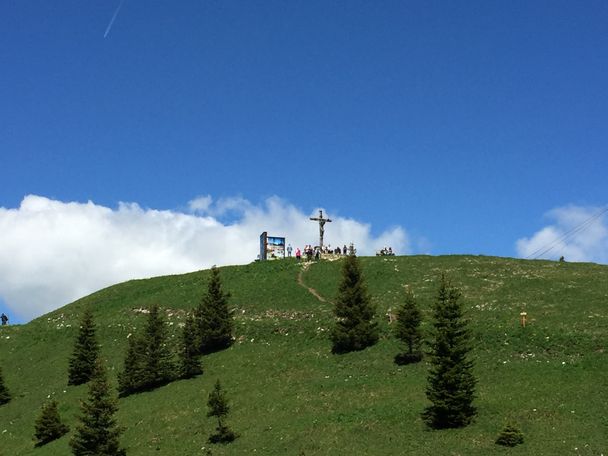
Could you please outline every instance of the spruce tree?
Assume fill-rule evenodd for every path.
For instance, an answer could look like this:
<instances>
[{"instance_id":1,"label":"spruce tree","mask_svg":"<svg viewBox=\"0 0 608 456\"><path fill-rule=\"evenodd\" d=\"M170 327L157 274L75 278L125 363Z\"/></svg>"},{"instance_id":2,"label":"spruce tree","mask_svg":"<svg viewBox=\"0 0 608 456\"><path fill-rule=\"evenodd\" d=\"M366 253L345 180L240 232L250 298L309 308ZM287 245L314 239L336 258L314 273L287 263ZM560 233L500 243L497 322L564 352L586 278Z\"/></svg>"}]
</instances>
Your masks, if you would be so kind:
<instances>
[{"instance_id":1,"label":"spruce tree","mask_svg":"<svg viewBox=\"0 0 608 456\"><path fill-rule=\"evenodd\" d=\"M118 375L118 386L119 396L125 396L134 393L141 389L145 382L145 348L143 338L134 334L128 340L128 346L123 365L123 370Z\"/></svg>"},{"instance_id":2,"label":"spruce tree","mask_svg":"<svg viewBox=\"0 0 608 456\"><path fill-rule=\"evenodd\" d=\"M377 323L374 321L375 311L363 280L358 259L355 255L347 255L344 260L342 271L342 278L335 304L334 312L337 319L336 323L329 336L333 344L332 353L344 353L364 349L375 344L379 339Z\"/></svg>"},{"instance_id":3,"label":"spruce tree","mask_svg":"<svg viewBox=\"0 0 608 456\"><path fill-rule=\"evenodd\" d=\"M197 346L196 327L194 319L191 315L188 315L183 328L181 340L181 345L179 353L179 372L180 378L186 379L191 378L202 373L203 372L199 358L199 351Z\"/></svg>"},{"instance_id":4,"label":"spruce tree","mask_svg":"<svg viewBox=\"0 0 608 456\"><path fill-rule=\"evenodd\" d=\"M167 328L157 305L151 306L144 334L145 358L145 377L146 388L152 388L166 384L174 379L175 366L173 360L173 354L170 349Z\"/></svg>"},{"instance_id":5,"label":"spruce tree","mask_svg":"<svg viewBox=\"0 0 608 456\"><path fill-rule=\"evenodd\" d=\"M99 352L99 346L96 339L92 309L88 305L85 309L80 322L80 328L74 346L73 353L69 361L68 378L68 385L79 385L88 382L92 375Z\"/></svg>"},{"instance_id":6,"label":"spruce tree","mask_svg":"<svg viewBox=\"0 0 608 456\"><path fill-rule=\"evenodd\" d=\"M506 425L497 438L495 442L496 444L504 446L513 447L524 442L524 438L523 434L519 428L516 424L511 423Z\"/></svg>"},{"instance_id":7,"label":"spruce tree","mask_svg":"<svg viewBox=\"0 0 608 456\"><path fill-rule=\"evenodd\" d=\"M435 429L464 427L470 423L476 414L476 409L473 405L474 394L476 381L472 373L473 363L468 358L471 348L469 331L463 313L461 302L461 292L456 288L442 274L439 290L433 311L434 321L433 341L431 342L430 359L431 367L428 377L426 396L433 404L426 408L422 415L428 426Z\"/></svg>"},{"instance_id":8,"label":"spruce tree","mask_svg":"<svg viewBox=\"0 0 608 456\"><path fill-rule=\"evenodd\" d=\"M219 270L215 266L211 270L211 276L208 286L207 292L203 297L196 311L196 320L200 353L209 353L224 349L230 346L233 341L233 332L234 326L232 314L228 307L228 299L231 295L223 291Z\"/></svg>"},{"instance_id":9,"label":"spruce tree","mask_svg":"<svg viewBox=\"0 0 608 456\"><path fill-rule=\"evenodd\" d=\"M58 410L58 405L57 401L53 400L52 401L45 403L42 408L40 414L35 423L35 432L36 446L42 446L65 435L69 431L69 427L63 423L61 421Z\"/></svg>"},{"instance_id":10,"label":"spruce tree","mask_svg":"<svg viewBox=\"0 0 608 456\"><path fill-rule=\"evenodd\" d=\"M93 375L89 384L88 399L81 402L81 414L79 418L79 424L70 442L73 456L126 456L125 450L120 448L119 437L122 431L118 426L114 416L118 409L116 400L112 397L106 371L101 361L97 361Z\"/></svg>"},{"instance_id":11,"label":"spruce tree","mask_svg":"<svg viewBox=\"0 0 608 456\"><path fill-rule=\"evenodd\" d=\"M422 317L421 313L417 306L415 297L410 290L406 290L405 299L404 304L397 310L397 318L394 331L396 338L406 345L407 351L399 354L395 357L395 361L399 364L406 364L418 362L422 359L421 342L422 344L422 334L420 328Z\"/></svg>"},{"instance_id":12,"label":"spruce tree","mask_svg":"<svg viewBox=\"0 0 608 456\"><path fill-rule=\"evenodd\" d=\"M119 373L118 380L119 396L125 396L137 392L152 389L166 384L175 379L175 366L173 362L173 355L169 347L167 329L158 306L154 305L149 308L148 318L142 334L130 337L124 364L123 371Z\"/></svg>"},{"instance_id":13,"label":"spruce tree","mask_svg":"<svg viewBox=\"0 0 608 456\"><path fill-rule=\"evenodd\" d=\"M208 404L209 410L207 414L208 417L216 417L218 421L216 432L209 437L208 441L211 443L228 443L236 439L237 435L226 425L225 420L230 410L230 408L224 391L221 386L219 379L218 379L213 389L210 393L208 399Z\"/></svg>"},{"instance_id":14,"label":"spruce tree","mask_svg":"<svg viewBox=\"0 0 608 456\"><path fill-rule=\"evenodd\" d=\"M0 406L10 402L11 398L11 395L9 391L4 382L4 378L3 377L1 367L0 369Z\"/></svg>"}]
</instances>

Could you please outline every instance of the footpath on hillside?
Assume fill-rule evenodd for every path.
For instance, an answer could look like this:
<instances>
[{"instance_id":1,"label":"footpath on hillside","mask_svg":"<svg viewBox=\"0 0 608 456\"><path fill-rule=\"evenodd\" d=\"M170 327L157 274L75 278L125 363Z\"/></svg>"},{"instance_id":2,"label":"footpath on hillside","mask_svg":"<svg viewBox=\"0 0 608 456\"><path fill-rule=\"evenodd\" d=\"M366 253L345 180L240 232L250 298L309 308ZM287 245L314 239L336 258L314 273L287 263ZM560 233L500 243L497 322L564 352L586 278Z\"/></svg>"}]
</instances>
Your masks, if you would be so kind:
<instances>
[{"instance_id":1,"label":"footpath on hillside","mask_svg":"<svg viewBox=\"0 0 608 456\"><path fill-rule=\"evenodd\" d=\"M300 270L298 274L297 279L298 284L304 288L310 293L318 300L324 303L329 301L322 296L321 296L317 290L313 288L306 285L303 280L304 272L308 270L312 262L303 262Z\"/></svg>"}]
</instances>

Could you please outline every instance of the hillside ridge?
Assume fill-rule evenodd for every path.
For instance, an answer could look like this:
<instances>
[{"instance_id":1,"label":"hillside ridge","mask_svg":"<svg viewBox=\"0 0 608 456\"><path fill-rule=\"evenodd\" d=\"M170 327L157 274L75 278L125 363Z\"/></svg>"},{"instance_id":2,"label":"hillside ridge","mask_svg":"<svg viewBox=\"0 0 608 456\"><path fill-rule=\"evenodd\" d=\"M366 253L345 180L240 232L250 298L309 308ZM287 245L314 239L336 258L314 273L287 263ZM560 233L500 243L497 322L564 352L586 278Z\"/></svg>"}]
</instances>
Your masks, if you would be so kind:
<instances>
[{"instance_id":1,"label":"hillside ridge","mask_svg":"<svg viewBox=\"0 0 608 456\"><path fill-rule=\"evenodd\" d=\"M275 455L292 454L318 455L333 454L386 455L399 453L484 455L503 454L493 442L508 419L521 426L526 439L519 454L608 454L606 443L608 392L606 348L608 287L608 266L472 256L360 257L364 276L379 318L382 339L375 347L345 355L332 355L327 335L333 321L333 307L312 294L308 286L326 300L335 297L340 276L340 261L313 263L301 277L302 266L290 260L221 267L222 282L231 295L230 304L235 313L236 341L230 349L203 357L204 375L195 379L177 381L158 389L119 400L118 422L126 428L121 440L129 455L200 454L214 423L206 415L206 396L219 377L233 408L230 424L241 437L228 446L212 446L213 455L252 453ZM108 287L25 324L0 328L0 362L6 384L15 399L0 408L0 455L68 455L67 437L34 450L32 425L43 403L49 398L57 399L61 416L72 427L87 386L67 387L67 366L81 311L92 304L102 352L114 385L123 360L128 336L143 326L146 316L141 310L155 302L161 306L173 341L177 341L186 313L199 303L209 276L209 270L126 282ZM423 314L422 330L427 331L438 277L444 271L462 291L473 335L479 416L474 424L462 430L428 432L419 416L425 405L426 364L403 367L393 364L393 357L400 349L383 314L399 305L405 285L414 291ZM518 315L523 309L529 314L528 327L520 328Z\"/></svg>"}]
</instances>

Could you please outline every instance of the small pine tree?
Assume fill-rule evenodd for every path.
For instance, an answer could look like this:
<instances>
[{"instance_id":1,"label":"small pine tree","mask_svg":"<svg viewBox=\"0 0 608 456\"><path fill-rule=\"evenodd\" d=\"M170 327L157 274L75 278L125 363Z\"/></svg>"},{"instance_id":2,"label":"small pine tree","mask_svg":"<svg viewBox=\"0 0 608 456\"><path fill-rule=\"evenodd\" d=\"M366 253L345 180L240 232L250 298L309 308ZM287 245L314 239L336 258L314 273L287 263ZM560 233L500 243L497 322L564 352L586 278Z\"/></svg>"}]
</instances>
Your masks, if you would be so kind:
<instances>
[{"instance_id":1,"label":"small pine tree","mask_svg":"<svg viewBox=\"0 0 608 456\"><path fill-rule=\"evenodd\" d=\"M180 378L186 379L199 375L203 372L199 358L199 352L197 344L196 327L194 319L192 316L188 315L185 322L182 333L179 357L180 365L179 363Z\"/></svg>"},{"instance_id":2,"label":"small pine tree","mask_svg":"<svg viewBox=\"0 0 608 456\"><path fill-rule=\"evenodd\" d=\"M470 423L476 414L476 408L472 405L476 381L472 373L473 364L467 357L471 349L470 344L470 334L467 328L467 322L464 317L461 302L461 292L450 284L446 277L442 275L438 294L434 308L434 339L431 344L430 356L431 368L429 373L426 396L433 404L426 408L422 415L424 420L433 429L464 427Z\"/></svg>"},{"instance_id":3,"label":"small pine tree","mask_svg":"<svg viewBox=\"0 0 608 456\"><path fill-rule=\"evenodd\" d=\"M196 319L200 353L209 353L224 349L230 346L233 341L233 334L234 326L232 314L228 307L228 299L231 295L223 291L219 270L214 266L211 270L211 278L208 284L207 292L196 310Z\"/></svg>"},{"instance_id":4,"label":"small pine tree","mask_svg":"<svg viewBox=\"0 0 608 456\"><path fill-rule=\"evenodd\" d=\"M79 385L89 381L94 370L99 351L99 345L97 344L92 310L88 305L85 309L81 319L79 332L74 345L73 353L69 361L68 378L68 385Z\"/></svg>"},{"instance_id":5,"label":"small pine tree","mask_svg":"<svg viewBox=\"0 0 608 456\"><path fill-rule=\"evenodd\" d=\"M419 362L422 358L421 344L422 342L422 334L420 328L422 317L421 313L417 306L415 297L411 291L407 290L405 296L405 300L402 306L398 309L394 332L396 337L407 346L407 352L401 353L395 357L395 361L399 364L406 364Z\"/></svg>"},{"instance_id":6,"label":"small pine tree","mask_svg":"<svg viewBox=\"0 0 608 456\"><path fill-rule=\"evenodd\" d=\"M123 370L118 375L118 389L120 398L138 391L145 382L145 348L143 339L137 335L132 335L128 340L128 346L123 365Z\"/></svg>"},{"instance_id":7,"label":"small pine tree","mask_svg":"<svg viewBox=\"0 0 608 456\"><path fill-rule=\"evenodd\" d=\"M152 388L166 384L172 381L174 377L175 366L173 360L173 354L170 349L168 341L169 340L167 328L157 305L151 306L144 334L145 348L145 358L146 388Z\"/></svg>"},{"instance_id":8,"label":"small pine tree","mask_svg":"<svg viewBox=\"0 0 608 456\"><path fill-rule=\"evenodd\" d=\"M65 435L69 430L68 426L61 422L60 416L58 410L58 405L57 401L53 400L43 405L40 414L35 423L35 432L36 446L42 446Z\"/></svg>"},{"instance_id":9,"label":"small pine tree","mask_svg":"<svg viewBox=\"0 0 608 456\"><path fill-rule=\"evenodd\" d=\"M149 310L148 318L143 333L130 338L125 358L123 371L118 376L119 396L125 396L137 392L152 389L166 384L174 380L175 366L173 362L173 355L169 348L167 330L157 305L152 305Z\"/></svg>"},{"instance_id":10,"label":"small pine tree","mask_svg":"<svg viewBox=\"0 0 608 456\"><path fill-rule=\"evenodd\" d=\"M344 260L342 271L342 276L334 311L337 321L330 334L330 338L333 344L331 352L340 353L362 350L377 343L379 337L377 324L374 320L375 310L366 289L357 257L353 255L347 255Z\"/></svg>"},{"instance_id":11,"label":"small pine tree","mask_svg":"<svg viewBox=\"0 0 608 456\"><path fill-rule=\"evenodd\" d=\"M225 420L230 410L230 408L224 392L218 379L213 389L210 393L208 399L208 404L209 410L207 414L208 417L216 417L218 421L215 433L210 435L209 440L208 438L209 443L229 443L236 439L237 435L225 424Z\"/></svg>"},{"instance_id":12,"label":"small pine tree","mask_svg":"<svg viewBox=\"0 0 608 456\"><path fill-rule=\"evenodd\" d=\"M11 398L11 395L9 391L4 382L4 378L3 377L1 367L0 369L0 406L10 402Z\"/></svg>"},{"instance_id":13,"label":"small pine tree","mask_svg":"<svg viewBox=\"0 0 608 456\"><path fill-rule=\"evenodd\" d=\"M122 431L118 426L114 416L118 409L116 400L111 396L110 387L105 368L99 359L89 384L88 401L81 401L81 415L79 419L80 423L77 427L70 444L74 456L126 456L126 451L120 447L119 438Z\"/></svg>"},{"instance_id":14,"label":"small pine tree","mask_svg":"<svg viewBox=\"0 0 608 456\"><path fill-rule=\"evenodd\" d=\"M500 434L495 442L496 444L504 446L513 447L524 442L524 436L519 427L514 424L507 424Z\"/></svg>"}]
</instances>

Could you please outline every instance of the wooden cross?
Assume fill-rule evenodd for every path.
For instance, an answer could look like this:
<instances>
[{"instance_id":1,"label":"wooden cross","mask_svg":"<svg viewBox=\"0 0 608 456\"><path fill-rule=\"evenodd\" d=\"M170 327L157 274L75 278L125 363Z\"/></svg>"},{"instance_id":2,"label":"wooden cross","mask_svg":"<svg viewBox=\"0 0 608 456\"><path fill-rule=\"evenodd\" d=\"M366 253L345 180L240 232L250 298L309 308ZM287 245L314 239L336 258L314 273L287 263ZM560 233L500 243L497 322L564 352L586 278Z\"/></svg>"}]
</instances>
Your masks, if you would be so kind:
<instances>
[{"instance_id":1,"label":"wooden cross","mask_svg":"<svg viewBox=\"0 0 608 456\"><path fill-rule=\"evenodd\" d=\"M319 210L319 217L312 218L311 216L310 220L314 221L318 221L319 225L320 235L320 241L319 246L322 250L323 245L324 231L324 226L326 222L332 222L332 220L327 218L323 218L323 215L322 210Z\"/></svg>"}]
</instances>

